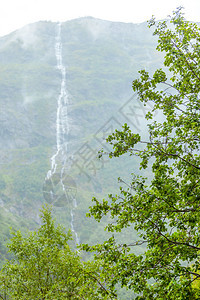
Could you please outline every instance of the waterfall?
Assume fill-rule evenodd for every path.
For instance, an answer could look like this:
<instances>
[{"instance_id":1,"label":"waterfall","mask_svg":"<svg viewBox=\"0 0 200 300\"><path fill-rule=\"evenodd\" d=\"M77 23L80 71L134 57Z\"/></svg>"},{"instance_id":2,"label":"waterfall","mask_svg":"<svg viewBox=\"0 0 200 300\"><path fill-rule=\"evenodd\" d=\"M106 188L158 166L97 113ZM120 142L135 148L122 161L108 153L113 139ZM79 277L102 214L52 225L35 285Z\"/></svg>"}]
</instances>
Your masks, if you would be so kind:
<instances>
[{"instance_id":1,"label":"waterfall","mask_svg":"<svg viewBox=\"0 0 200 300\"><path fill-rule=\"evenodd\" d=\"M62 161L62 163L64 163L66 159L67 147L67 143L66 138L69 133L69 128L68 109L69 99L66 86L66 70L63 64L62 59L62 52L61 29L61 23L58 23L57 27L57 31L55 45L55 52L57 64L57 69L60 71L61 75L61 87L60 92L57 103L57 107L56 128L56 143L57 149L56 153L52 156L51 161L51 170L48 172L47 177L51 177L56 171L57 167L57 158L60 154L61 155Z\"/></svg>"},{"instance_id":2,"label":"waterfall","mask_svg":"<svg viewBox=\"0 0 200 300\"><path fill-rule=\"evenodd\" d=\"M73 205L74 207L75 208L71 209L71 229L72 231L75 235L76 242L79 246L80 242L80 239L79 241L78 235L74 228L74 210L77 206L76 198L73 199Z\"/></svg>"},{"instance_id":3,"label":"waterfall","mask_svg":"<svg viewBox=\"0 0 200 300\"><path fill-rule=\"evenodd\" d=\"M56 28L55 49L55 53L57 65L56 68L60 71L61 77L61 82L60 91L57 102L56 127L56 150L55 154L51 158L51 168L48 172L45 180L46 184L43 188L43 193L46 200L54 204L55 201L60 199L63 200L63 196L66 196L65 204L70 201L73 206L71 210L71 229L75 236L75 240L78 245L79 241L78 235L74 227L74 211L77 206L76 200L73 195L73 197L67 197L68 194L68 187L66 187L66 178L68 177L65 173L65 171L70 169L70 165L67 165L68 145L68 138L70 130L70 124L68 114L69 100L69 96L67 91L66 80L66 69L63 63L62 49L61 28L61 23L58 23ZM54 186L58 185L58 181L61 185L63 194L60 198L54 191ZM61 206L59 203L57 206Z\"/></svg>"}]
</instances>

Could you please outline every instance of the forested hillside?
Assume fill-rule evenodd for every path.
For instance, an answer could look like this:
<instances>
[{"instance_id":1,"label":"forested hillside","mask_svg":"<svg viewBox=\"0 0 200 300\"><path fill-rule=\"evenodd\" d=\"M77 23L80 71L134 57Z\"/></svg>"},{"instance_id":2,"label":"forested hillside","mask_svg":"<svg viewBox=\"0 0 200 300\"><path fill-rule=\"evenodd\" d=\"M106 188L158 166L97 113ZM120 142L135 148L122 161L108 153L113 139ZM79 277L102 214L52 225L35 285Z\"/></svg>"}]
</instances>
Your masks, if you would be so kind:
<instances>
[{"instance_id":1,"label":"forested hillside","mask_svg":"<svg viewBox=\"0 0 200 300\"><path fill-rule=\"evenodd\" d=\"M56 298L63 299L170 299L199 299L200 294L199 283L199 242L199 179L200 171L199 140L199 93L200 87L199 52L200 32L199 25L185 20L182 7L178 7L168 19L158 22L153 17L148 23L136 24L116 23L85 17L63 23L41 22L31 24L0 39L0 250L0 298L27 299L37 298L48 299Z\"/></svg>"},{"instance_id":2,"label":"forested hillside","mask_svg":"<svg viewBox=\"0 0 200 300\"><path fill-rule=\"evenodd\" d=\"M145 112L132 91L132 80L138 76L137 71L142 68L147 68L152 72L161 65L162 57L155 49L156 39L148 28L146 23L136 24L115 23L87 17L66 22L61 24L49 22L40 22L29 25L0 39L0 194L1 217L0 222L0 240L1 262L7 253L4 245L9 236L9 227L25 229L32 229L38 226L40 222L38 215L39 209L45 202L53 204L57 221L72 229L76 242L99 242L106 236L103 229L105 220L98 224L85 216L93 196L102 196L115 190L118 176L126 178L136 167L136 161L133 160L131 166L124 158L109 163L107 157L100 161L96 159L97 152L105 145L105 137L113 130L126 122L136 131L145 135L144 116ZM65 105L65 118L68 128L62 141L62 154L57 155L57 168L51 179L47 180L47 175L52 166L52 157L57 153L58 123L58 100L61 92L63 77L56 55L56 44L61 45L62 65L65 69L65 90L67 101ZM130 237L130 232L127 232L123 239ZM49 197L53 190L54 198ZM58 38L58 29L60 25L60 35ZM60 181L61 172L64 179ZM66 188L63 193L63 182Z\"/></svg>"}]
</instances>

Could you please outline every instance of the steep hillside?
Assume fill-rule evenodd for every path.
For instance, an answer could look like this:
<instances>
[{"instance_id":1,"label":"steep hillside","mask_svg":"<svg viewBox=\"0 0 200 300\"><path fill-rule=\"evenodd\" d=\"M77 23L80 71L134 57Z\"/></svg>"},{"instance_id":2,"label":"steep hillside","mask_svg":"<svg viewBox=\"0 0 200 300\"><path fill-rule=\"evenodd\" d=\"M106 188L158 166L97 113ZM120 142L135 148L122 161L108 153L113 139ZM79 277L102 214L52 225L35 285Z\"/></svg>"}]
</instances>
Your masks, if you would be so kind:
<instances>
[{"instance_id":1,"label":"steep hillside","mask_svg":"<svg viewBox=\"0 0 200 300\"><path fill-rule=\"evenodd\" d=\"M136 170L137 161L133 159L129 160L125 158L109 162L107 157L100 161L96 160L97 151L105 145L105 139L106 135L126 122L137 131L145 135L144 109L139 104L131 89L132 80L137 76L137 71L142 68L147 68L152 71L160 66L162 57L155 49L156 42L146 24L133 24L115 23L87 17L70 21L60 24L49 22L40 22L28 25L21 29L0 39L0 199L1 213L3 217L0 221L0 252L5 255L4 242L7 238L9 225L19 228L34 228L39 221L38 215L40 206L46 202L54 205L54 210L57 220L73 231L77 241L93 243L101 240L105 234L103 230L103 224L97 224L85 217L93 195L100 197L116 190L118 176L128 179L129 174ZM127 232L126 238L130 238L133 233ZM59 114L59 100L60 98L62 107ZM62 128L62 137L58 136Z\"/></svg>"}]
</instances>

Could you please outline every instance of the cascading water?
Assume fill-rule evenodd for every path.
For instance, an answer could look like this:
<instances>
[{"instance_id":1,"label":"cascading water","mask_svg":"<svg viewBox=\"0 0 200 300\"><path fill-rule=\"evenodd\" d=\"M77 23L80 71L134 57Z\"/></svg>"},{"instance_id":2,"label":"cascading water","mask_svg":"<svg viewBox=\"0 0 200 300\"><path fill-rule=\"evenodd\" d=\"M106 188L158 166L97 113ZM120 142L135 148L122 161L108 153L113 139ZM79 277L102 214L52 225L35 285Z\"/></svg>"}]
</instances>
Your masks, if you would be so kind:
<instances>
[{"instance_id":1,"label":"cascading water","mask_svg":"<svg viewBox=\"0 0 200 300\"><path fill-rule=\"evenodd\" d=\"M77 232L76 232L74 228L74 223L73 225L74 221L74 210L77 206L76 198L74 198L73 201L74 209L71 209L71 229L72 231L75 235L76 242L79 246L80 243Z\"/></svg>"},{"instance_id":2,"label":"cascading water","mask_svg":"<svg viewBox=\"0 0 200 300\"><path fill-rule=\"evenodd\" d=\"M51 168L47 174L46 180L49 184L44 192L45 198L50 197L53 204L55 198L59 198L54 194L54 190L53 186L52 181L58 182L58 180L60 181L64 194L68 196L68 192L65 185L66 179L66 175L65 173L66 169L66 165L68 150L68 137L70 129L70 124L68 114L69 98L66 85L66 69L64 65L63 66L62 53L61 26L61 23L58 23L56 30L57 30L55 44L55 53L57 64L57 68L61 74L61 86L60 93L58 97L57 105L56 128L56 152L51 158ZM76 198L73 196L69 198L72 199L71 220L71 229L75 236L75 240L78 245L79 241L78 235L74 228L74 211L77 206ZM68 164L67 169L71 168Z\"/></svg>"},{"instance_id":3,"label":"cascading water","mask_svg":"<svg viewBox=\"0 0 200 300\"><path fill-rule=\"evenodd\" d=\"M58 156L60 156L62 161L62 163L66 161L67 145L66 137L69 133L69 128L68 109L69 99L66 87L66 70L63 64L62 59L62 52L61 29L61 23L58 23L55 46L55 52L57 63L57 69L60 71L61 75L61 88L60 93L58 99L57 107L56 130L56 138L57 152L52 156L51 161L51 169L48 173L47 176L51 176L52 174L56 172L57 167L57 163L56 163Z\"/></svg>"}]
</instances>

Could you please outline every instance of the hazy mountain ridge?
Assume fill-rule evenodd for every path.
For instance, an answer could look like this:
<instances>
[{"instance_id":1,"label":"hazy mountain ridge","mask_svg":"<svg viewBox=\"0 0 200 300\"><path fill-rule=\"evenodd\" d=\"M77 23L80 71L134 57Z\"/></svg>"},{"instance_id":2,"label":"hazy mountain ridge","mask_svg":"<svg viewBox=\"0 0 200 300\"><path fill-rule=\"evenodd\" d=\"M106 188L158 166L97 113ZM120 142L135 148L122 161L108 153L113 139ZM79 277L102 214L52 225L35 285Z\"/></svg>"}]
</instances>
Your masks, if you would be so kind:
<instances>
[{"instance_id":1,"label":"hazy mountain ridge","mask_svg":"<svg viewBox=\"0 0 200 300\"><path fill-rule=\"evenodd\" d=\"M28 227L35 227L34 222L38 222L38 209L46 201L43 197L43 190L44 180L51 164L50 159L56 149L56 125L57 101L60 91L61 75L56 66L55 43L57 23L47 22L38 22L27 26L0 39L0 176L0 203L4 217L1 221L2 235L7 236L10 223L10 216L13 216L13 223L15 227L22 227L26 223ZM70 132L67 137L69 141L68 151L76 157L76 152L86 146L94 153L103 146L96 138L110 119L114 128L127 121L126 117L130 104L126 108L126 114L122 115L123 107L133 94L131 84L139 69L146 68L153 70L160 66L162 55L155 51L156 40L152 36L152 31L148 29L146 23L136 24L115 23L88 17L62 23L61 31L63 63L66 68L66 80L69 97L68 115L70 124ZM102 238L105 233L98 228L103 228L103 224L97 225L85 218L85 214L88 210L93 195L101 196L114 190L114 184L118 176L127 176L134 168L135 164L122 159L116 162L102 164L97 163L95 175L89 168L83 169L81 175L79 169L75 168L70 171L70 175L76 181L78 206L74 211L74 225L81 241L95 241ZM70 210L73 203L68 203L64 209L54 209L59 221L69 228L71 220ZM141 128L143 113L141 109L138 113L140 120L136 119L130 125L136 124Z\"/></svg>"}]
</instances>

